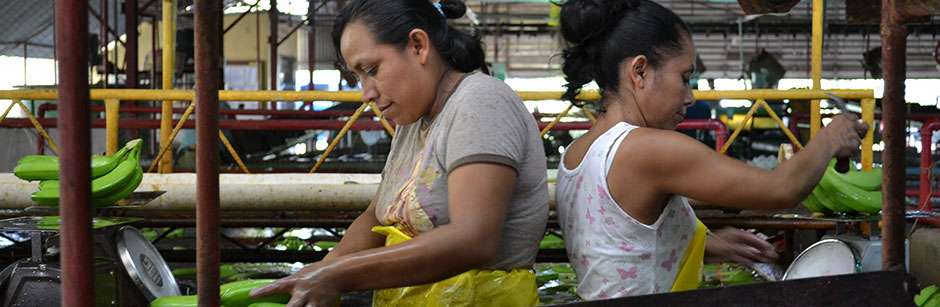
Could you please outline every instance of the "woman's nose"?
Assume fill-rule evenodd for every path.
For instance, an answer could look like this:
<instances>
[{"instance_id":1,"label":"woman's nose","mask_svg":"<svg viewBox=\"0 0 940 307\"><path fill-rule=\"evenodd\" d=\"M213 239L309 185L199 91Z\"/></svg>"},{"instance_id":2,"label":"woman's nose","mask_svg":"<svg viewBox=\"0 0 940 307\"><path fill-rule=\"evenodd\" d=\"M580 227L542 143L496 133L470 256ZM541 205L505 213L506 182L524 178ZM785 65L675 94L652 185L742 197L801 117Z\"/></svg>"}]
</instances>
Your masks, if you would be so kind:
<instances>
[{"instance_id":1,"label":"woman's nose","mask_svg":"<svg viewBox=\"0 0 940 307\"><path fill-rule=\"evenodd\" d=\"M378 92L376 88L369 82L361 82L362 88L361 94L363 102L367 103L374 100L378 99Z\"/></svg>"}]
</instances>

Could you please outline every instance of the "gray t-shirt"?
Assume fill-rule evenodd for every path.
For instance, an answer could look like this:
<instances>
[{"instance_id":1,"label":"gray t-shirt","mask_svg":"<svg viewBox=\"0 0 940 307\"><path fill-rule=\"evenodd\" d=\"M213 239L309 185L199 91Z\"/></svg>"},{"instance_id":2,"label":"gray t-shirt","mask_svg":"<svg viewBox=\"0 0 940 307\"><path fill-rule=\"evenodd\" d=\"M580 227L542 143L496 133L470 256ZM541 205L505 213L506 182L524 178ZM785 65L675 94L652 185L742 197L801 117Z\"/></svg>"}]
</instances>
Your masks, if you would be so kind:
<instances>
[{"instance_id":1,"label":"gray t-shirt","mask_svg":"<svg viewBox=\"0 0 940 307\"><path fill-rule=\"evenodd\" d=\"M377 219L384 225L394 225L410 235L415 236L450 222L448 203L448 173L457 167L469 163L483 162L503 164L512 168L518 173L500 239L500 245L496 255L483 269L529 268L533 265L540 241L544 233L549 209L544 148L535 120L528 112L519 96L503 82L483 74L471 73L462 80L434 120L428 124L424 118L412 124L398 126L383 174L382 185L376 208Z\"/></svg>"}]
</instances>

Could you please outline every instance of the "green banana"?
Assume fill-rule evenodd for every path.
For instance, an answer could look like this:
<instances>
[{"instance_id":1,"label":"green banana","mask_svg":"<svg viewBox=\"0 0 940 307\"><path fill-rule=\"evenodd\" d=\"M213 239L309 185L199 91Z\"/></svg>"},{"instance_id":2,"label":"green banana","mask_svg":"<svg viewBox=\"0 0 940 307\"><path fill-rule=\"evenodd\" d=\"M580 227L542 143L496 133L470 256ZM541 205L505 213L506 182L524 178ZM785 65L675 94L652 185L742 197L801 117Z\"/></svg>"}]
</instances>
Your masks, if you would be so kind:
<instances>
[{"instance_id":1,"label":"green banana","mask_svg":"<svg viewBox=\"0 0 940 307\"><path fill-rule=\"evenodd\" d=\"M814 189L811 194L822 206L828 209L833 212L852 212L851 208L847 207L836 201L830 196L830 192L823 189L822 185L818 185Z\"/></svg>"},{"instance_id":2,"label":"green banana","mask_svg":"<svg viewBox=\"0 0 940 307\"><path fill-rule=\"evenodd\" d=\"M247 306L248 307L282 307L286 306L285 304L281 303L261 302L259 303L254 303Z\"/></svg>"},{"instance_id":3,"label":"green banana","mask_svg":"<svg viewBox=\"0 0 940 307\"><path fill-rule=\"evenodd\" d=\"M59 186L59 181L57 180L44 180L40 182L38 186L40 190L44 190L53 189L58 190Z\"/></svg>"},{"instance_id":4,"label":"green banana","mask_svg":"<svg viewBox=\"0 0 940 307\"><path fill-rule=\"evenodd\" d=\"M251 304L264 302L279 303L287 303L291 297L289 294L276 294L267 296L260 298L251 298L249 295L250 291L257 287L269 284L275 279L258 279L254 280L246 280L227 283L220 287L221 305L231 307L246 307Z\"/></svg>"},{"instance_id":5,"label":"green banana","mask_svg":"<svg viewBox=\"0 0 940 307\"><path fill-rule=\"evenodd\" d=\"M867 171L851 171L845 174L839 174L842 179L851 184L867 191L876 191L882 186L882 168L878 167Z\"/></svg>"},{"instance_id":6,"label":"green banana","mask_svg":"<svg viewBox=\"0 0 940 307\"><path fill-rule=\"evenodd\" d=\"M198 306L198 299L196 295L189 295L185 296L167 296L159 298L155 300L150 303L150 307L194 307Z\"/></svg>"},{"instance_id":7,"label":"green banana","mask_svg":"<svg viewBox=\"0 0 940 307\"><path fill-rule=\"evenodd\" d=\"M820 182L820 186L825 190L830 192L830 198L855 211L869 213L878 213L882 208L882 193L877 191L866 191L846 181L833 168L827 168L826 172Z\"/></svg>"},{"instance_id":8,"label":"green banana","mask_svg":"<svg viewBox=\"0 0 940 307\"><path fill-rule=\"evenodd\" d=\"M112 194L99 198L93 199L93 206L103 206L110 205L131 195L136 189L142 181L143 175L143 170L138 164L135 170L133 176L129 182L128 182L116 192Z\"/></svg>"},{"instance_id":9,"label":"green banana","mask_svg":"<svg viewBox=\"0 0 940 307\"><path fill-rule=\"evenodd\" d=\"M821 212L823 213L831 211L825 207L821 204L819 202L813 195L812 193L808 195L807 195L806 199L803 200L802 203L804 206L814 212Z\"/></svg>"},{"instance_id":10,"label":"green banana","mask_svg":"<svg viewBox=\"0 0 940 307\"><path fill-rule=\"evenodd\" d=\"M19 163L14 169L14 175L25 180L43 180L58 179L59 163L59 158L54 156L32 155L20 159ZM97 178L106 174L115 168L119 163L123 161L128 152L135 148L139 147L141 139L136 139L127 142L118 152L111 156L94 155L91 159L91 168L92 178Z\"/></svg>"},{"instance_id":11,"label":"green banana","mask_svg":"<svg viewBox=\"0 0 940 307\"><path fill-rule=\"evenodd\" d=\"M23 157L19 160L17 164L21 164L30 163L37 161L48 161L52 160L57 162L59 158L57 156L39 155L31 155Z\"/></svg>"},{"instance_id":12,"label":"green banana","mask_svg":"<svg viewBox=\"0 0 940 307\"><path fill-rule=\"evenodd\" d=\"M135 176L140 168L136 160L132 159L126 159L119 164L114 170L105 175L91 181L92 199L99 199L119 191L129 183ZM39 204L46 206L54 206L58 204L59 192L59 186L51 181L44 187L46 188L33 193L31 198Z\"/></svg>"}]
</instances>

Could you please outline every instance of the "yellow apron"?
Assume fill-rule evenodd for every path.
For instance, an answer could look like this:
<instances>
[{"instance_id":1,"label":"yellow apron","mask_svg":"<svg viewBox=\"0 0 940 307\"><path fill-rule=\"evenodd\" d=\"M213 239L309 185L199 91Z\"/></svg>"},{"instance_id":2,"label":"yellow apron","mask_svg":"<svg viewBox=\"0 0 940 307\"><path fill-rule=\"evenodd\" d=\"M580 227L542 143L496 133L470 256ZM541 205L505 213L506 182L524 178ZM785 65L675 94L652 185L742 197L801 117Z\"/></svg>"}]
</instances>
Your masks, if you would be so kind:
<instances>
[{"instance_id":1,"label":"yellow apron","mask_svg":"<svg viewBox=\"0 0 940 307\"><path fill-rule=\"evenodd\" d=\"M697 289L701 283L704 252L707 229L701 221L697 219L697 226L696 231L686 251L678 273L670 292L673 292Z\"/></svg>"},{"instance_id":2,"label":"yellow apron","mask_svg":"<svg viewBox=\"0 0 940 307\"><path fill-rule=\"evenodd\" d=\"M428 284L380 290L374 291L373 306L523 306L533 306L539 304L535 276L532 270L522 269L514 269L510 271L473 269L441 281ZM386 247L412 239L408 235L391 226L374 226L372 231L386 236Z\"/></svg>"}]
</instances>

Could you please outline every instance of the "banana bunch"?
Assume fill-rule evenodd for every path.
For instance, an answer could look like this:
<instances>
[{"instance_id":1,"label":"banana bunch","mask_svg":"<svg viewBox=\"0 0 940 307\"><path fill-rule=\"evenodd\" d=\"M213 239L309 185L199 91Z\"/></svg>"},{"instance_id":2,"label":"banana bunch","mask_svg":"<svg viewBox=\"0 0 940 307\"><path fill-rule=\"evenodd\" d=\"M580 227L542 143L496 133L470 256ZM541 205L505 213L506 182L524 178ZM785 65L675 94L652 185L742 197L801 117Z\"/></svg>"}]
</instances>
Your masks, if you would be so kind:
<instances>
[{"instance_id":1,"label":"banana bunch","mask_svg":"<svg viewBox=\"0 0 940 307\"><path fill-rule=\"evenodd\" d=\"M284 306L292 297L288 294L276 294L258 298L251 298L249 295L250 291L257 287L269 284L275 279L250 279L232 282L220 286L220 300L222 306L241 307L271 307ZM168 296L157 299L151 302L151 307L186 307L190 306L194 307L198 305L198 298L195 294L185 296Z\"/></svg>"},{"instance_id":2,"label":"banana bunch","mask_svg":"<svg viewBox=\"0 0 940 307\"><path fill-rule=\"evenodd\" d=\"M840 212L844 213L857 212L876 214L882 209L882 192L877 190L881 188L882 176L882 168L876 168L866 171L857 171L853 169L844 174L838 173L833 167L834 163L830 163L819 183L807 198L802 202L804 206L813 211L822 213L833 212Z\"/></svg>"},{"instance_id":3,"label":"banana bunch","mask_svg":"<svg viewBox=\"0 0 940 307\"><path fill-rule=\"evenodd\" d=\"M92 156L91 163L93 180L91 182L93 205L98 206L109 205L130 195L141 183L143 176L143 171L140 165L140 138L127 142L125 146L115 154L111 156ZM59 198L59 189L58 172L59 162L57 157L38 155L32 155L20 159L14 171L14 175L25 180L42 180L39 184L39 190L31 195L32 200L43 206L58 206Z\"/></svg>"}]
</instances>

